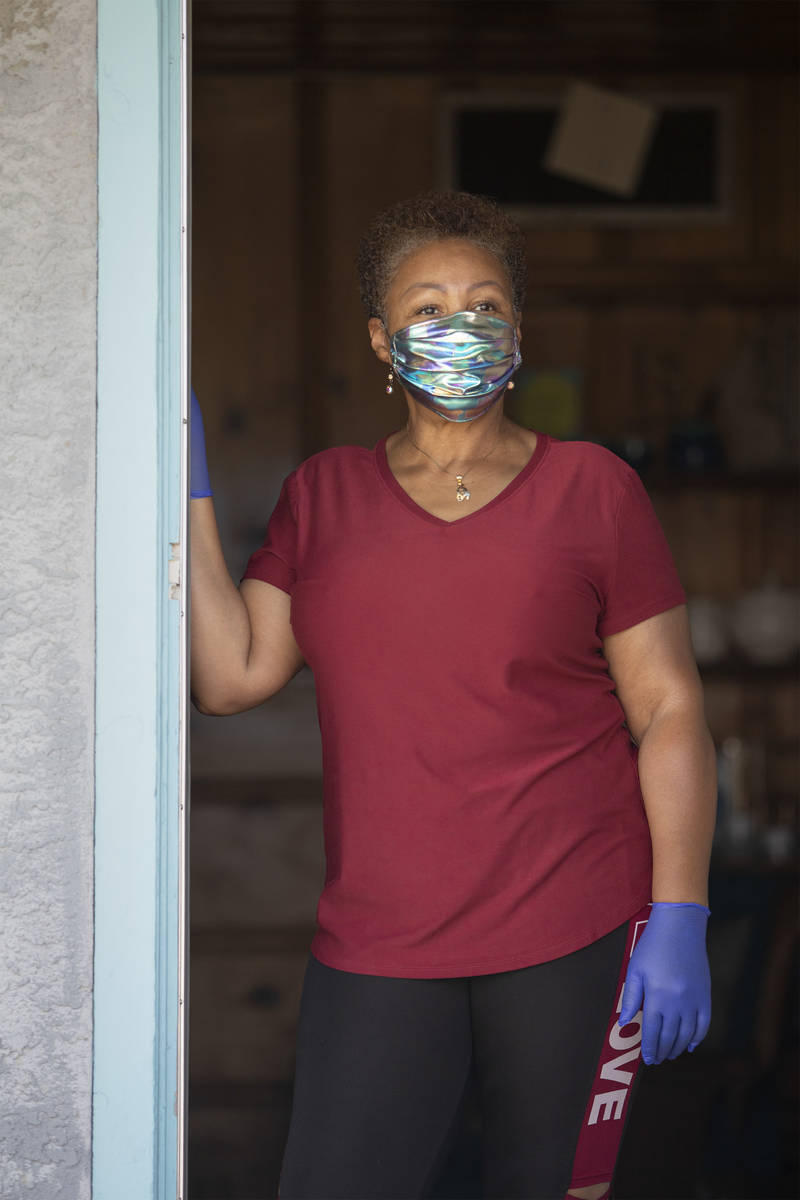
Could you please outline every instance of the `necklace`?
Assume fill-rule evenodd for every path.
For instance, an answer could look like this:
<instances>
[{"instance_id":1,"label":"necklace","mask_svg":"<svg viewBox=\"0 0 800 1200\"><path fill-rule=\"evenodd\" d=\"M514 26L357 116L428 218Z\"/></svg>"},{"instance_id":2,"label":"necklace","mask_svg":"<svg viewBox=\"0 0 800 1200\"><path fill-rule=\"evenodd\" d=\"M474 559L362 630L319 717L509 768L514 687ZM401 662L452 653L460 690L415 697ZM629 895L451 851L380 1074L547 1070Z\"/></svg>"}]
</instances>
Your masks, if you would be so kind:
<instances>
[{"instance_id":1,"label":"necklace","mask_svg":"<svg viewBox=\"0 0 800 1200\"><path fill-rule=\"evenodd\" d=\"M457 483L456 494L456 498L460 503L469 499L471 494L469 490L463 482L463 472L454 475ZM453 474L452 470L444 467L431 455L419 446L414 440L407 426L406 427L406 432L409 439L417 449L431 459L438 468L448 474ZM489 452L480 458L475 465L485 460L493 451L497 446L500 439L499 434Z\"/></svg>"}]
</instances>

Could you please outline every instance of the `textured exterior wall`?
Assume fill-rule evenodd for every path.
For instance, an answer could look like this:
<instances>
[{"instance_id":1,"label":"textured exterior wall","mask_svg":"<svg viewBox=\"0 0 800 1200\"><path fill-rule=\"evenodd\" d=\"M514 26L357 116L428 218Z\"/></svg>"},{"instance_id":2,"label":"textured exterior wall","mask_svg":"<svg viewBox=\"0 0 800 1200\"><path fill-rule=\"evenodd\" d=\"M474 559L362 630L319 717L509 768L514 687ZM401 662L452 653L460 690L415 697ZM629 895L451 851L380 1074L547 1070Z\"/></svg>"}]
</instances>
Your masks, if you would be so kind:
<instances>
[{"instance_id":1,"label":"textured exterior wall","mask_svg":"<svg viewBox=\"0 0 800 1200\"><path fill-rule=\"evenodd\" d=\"M1 1196L80 1200L90 1196L91 1166L95 421L96 385L96 0L0 0L0 599L0 1169Z\"/></svg>"}]
</instances>

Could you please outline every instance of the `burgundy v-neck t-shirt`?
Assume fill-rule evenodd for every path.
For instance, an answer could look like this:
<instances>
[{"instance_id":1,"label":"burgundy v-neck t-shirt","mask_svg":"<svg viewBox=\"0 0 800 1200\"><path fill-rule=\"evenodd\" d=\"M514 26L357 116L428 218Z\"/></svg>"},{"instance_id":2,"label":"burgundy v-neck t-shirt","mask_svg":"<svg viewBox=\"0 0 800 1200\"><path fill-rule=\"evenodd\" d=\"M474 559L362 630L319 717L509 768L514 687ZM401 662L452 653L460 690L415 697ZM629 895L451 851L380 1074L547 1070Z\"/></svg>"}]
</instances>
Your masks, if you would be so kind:
<instances>
[{"instance_id":1,"label":"burgundy v-neck t-shirt","mask_svg":"<svg viewBox=\"0 0 800 1200\"><path fill-rule=\"evenodd\" d=\"M404 491L388 466L384 437L372 449L347 444L307 458L285 479L262 546L251 555L243 578L260 579L290 593L293 634L315 678L323 757L323 814L326 872L311 951L325 965L359 973L405 977L466 976L521 968L575 951L620 925L651 899L652 850L637 770L637 756L603 651L602 638L687 601L664 534L636 471L600 445L540 434L530 461L494 499L451 522L427 513Z\"/></svg>"}]
</instances>

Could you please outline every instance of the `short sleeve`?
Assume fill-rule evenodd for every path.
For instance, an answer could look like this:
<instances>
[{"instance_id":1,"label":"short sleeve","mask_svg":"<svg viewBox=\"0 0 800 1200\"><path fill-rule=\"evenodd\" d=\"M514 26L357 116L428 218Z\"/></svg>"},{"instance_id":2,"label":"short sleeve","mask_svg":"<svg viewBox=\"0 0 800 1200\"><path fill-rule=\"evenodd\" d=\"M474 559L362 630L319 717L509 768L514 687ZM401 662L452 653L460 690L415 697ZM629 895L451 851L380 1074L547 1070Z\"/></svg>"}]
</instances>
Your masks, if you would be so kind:
<instances>
[{"instance_id":1,"label":"short sleeve","mask_svg":"<svg viewBox=\"0 0 800 1200\"><path fill-rule=\"evenodd\" d=\"M659 613L686 602L686 594L681 584L668 542L646 490L637 473L632 469L617 509L613 552L607 575L604 604L597 623L598 634L602 637L621 631Z\"/></svg>"},{"instance_id":2,"label":"short sleeve","mask_svg":"<svg viewBox=\"0 0 800 1200\"><path fill-rule=\"evenodd\" d=\"M284 480L278 499L268 522L265 538L261 546L251 554L241 581L247 578L258 579L274 585L291 594L296 579L297 519L294 498L294 472Z\"/></svg>"}]
</instances>

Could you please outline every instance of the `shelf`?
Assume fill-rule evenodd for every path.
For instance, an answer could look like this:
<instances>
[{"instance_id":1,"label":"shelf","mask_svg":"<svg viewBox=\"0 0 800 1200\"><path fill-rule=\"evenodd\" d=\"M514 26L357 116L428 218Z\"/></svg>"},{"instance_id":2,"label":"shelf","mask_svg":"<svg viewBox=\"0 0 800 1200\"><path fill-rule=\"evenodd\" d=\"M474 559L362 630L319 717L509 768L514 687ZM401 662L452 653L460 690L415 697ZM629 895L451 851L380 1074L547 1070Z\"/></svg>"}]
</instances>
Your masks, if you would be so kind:
<instances>
[{"instance_id":1,"label":"shelf","mask_svg":"<svg viewBox=\"0 0 800 1200\"><path fill-rule=\"evenodd\" d=\"M245 1109L290 1110L293 1091L293 1080L242 1082L223 1080L196 1080L190 1075L189 1090L189 1106L192 1111L203 1109L222 1110Z\"/></svg>"},{"instance_id":2,"label":"shelf","mask_svg":"<svg viewBox=\"0 0 800 1200\"><path fill-rule=\"evenodd\" d=\"M306 953L317 927L313 922L299 925L251 926L223 926L215 928L191 926L190 939L191 952L215 957L232 956L271 956L302 955Z\"/></svg>"},{"instance_id":3,"label":"shelf","mask_svg":"<svg viewBox=\"0 0 800 1200\"><path fill-rule=\"evenodd\" d=\"M800 682L800 655L796 655L785 663L770 665L760 665L740 657L733 658L717 663L697 664L703 681L728 681L732 682L769 684L794 680Z\"/></svg>"},{"instance_id":4,"label":"shelf","mask_svg":"<svg viewBox=\"0 0 800 1200\"><path fill-rule=\"evenodd\" d=\"M755 851L751 854L744 853L734 854L713 851L711 856L710 867L710 875L736 874L780 876L795 877L799 871L793 857L774 861L767 858L759 851Z\"/></svg>"},{"instance_id":5,"label":"shelf","mask_svg":"<svg viewBox=\"0 0 800 1200\"><path fill-rule=\"evenodd\" d=\"M797 489L800 484L800 476L795 469L786 467L748 472L715 471L699 472L677 472L656 466L645 468L639 472L642 481L648 491L670 491L694 489L743 490L765 490L776 491Z\"/></svg>"},{"instance_id":6,"label":"shelf","mask_svg":"<svg viewBox=\"0 0 800 1200\"><path fill-rule=\"evenodd\" d=\"M531 265L532 283L524 309L534 321L539 312L561 306L596 307L654 306L659 308L677 306L683 308L768 306L794 308L798 298L796 263L787 260L710 261L706 262L634 261L628 258L622 263L599 261L580 263L534 260Z\"/></svg>"},{"instance_id":7,"label":"shelf","mask_svg":"<svg viewBox=\"0 0 800 1200\"><path fill-rule=\"evenodd\" d=\"M301 802L321 803L323 783L319 776L295 777L205 777L193 777L191 784L191 802L193 807L200 805L249 806L262 807L267 805L290 804Z\"/></svg>"}]
</instances>

